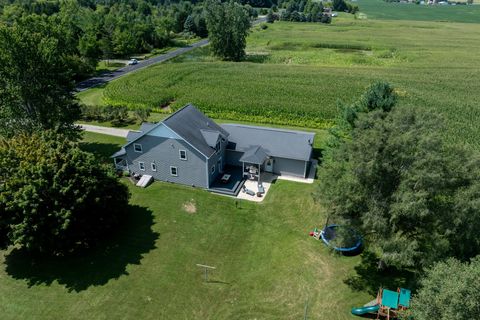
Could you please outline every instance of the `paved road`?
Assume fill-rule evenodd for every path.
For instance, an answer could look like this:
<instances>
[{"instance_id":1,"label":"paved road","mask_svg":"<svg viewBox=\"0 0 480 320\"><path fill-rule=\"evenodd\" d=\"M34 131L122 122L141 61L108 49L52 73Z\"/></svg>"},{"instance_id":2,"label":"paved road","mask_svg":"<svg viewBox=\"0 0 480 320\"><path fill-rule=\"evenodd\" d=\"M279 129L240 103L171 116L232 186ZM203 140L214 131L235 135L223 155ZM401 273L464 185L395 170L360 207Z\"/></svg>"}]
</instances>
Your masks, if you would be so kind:
<instances>
[{"instance_id":1,"label":"paved road","mask_svg":"<svg viewBox=\"0 0 480 320\"><path fill-rule=\"evenodd\" d=\"M99 76L91 78L79 83L76 88L77 91L80 92L88 89L108 82L116 79L129 73L152 65L158 63L163 62L178 56L184 53L208 44L208 39L204 39L191 45L177 49L168 53L153 57L149 59L141 61L135 65L129 65L114 71L104 73Z\"/></svg>"},{"instance_id":2,"label":"paved road","mask_svg":"<svg viewBox=\"0 0 480 320\"><path fill-rule=\"evenodd\" d=\"M76 88L77 93L99 85L109 82L134 71L159 63L166 61L173 58L197 48L207 45L209 43L208 39L204 39L188 46L177 49L168 53L153 57L149 59L141 61L136 65L129 65L111 72L104 73L100 76L95 77L91 78L79 83ZM266 21L266 17L260 17L251 24L255 25Z\"/></svg>"},{"instance_id":3,"label":"paved road","mask_svg":"<svg viewBox=\"0 0 480 320\"><path fill-rule=\"evenodd\" d=\"M83 124L78 124L82 130L86 130L84 131L99 133L114 136L127 138L126 137L129 131L128 129L123 129L107 127L91 125Z\"/></svg>"}]
</instances>

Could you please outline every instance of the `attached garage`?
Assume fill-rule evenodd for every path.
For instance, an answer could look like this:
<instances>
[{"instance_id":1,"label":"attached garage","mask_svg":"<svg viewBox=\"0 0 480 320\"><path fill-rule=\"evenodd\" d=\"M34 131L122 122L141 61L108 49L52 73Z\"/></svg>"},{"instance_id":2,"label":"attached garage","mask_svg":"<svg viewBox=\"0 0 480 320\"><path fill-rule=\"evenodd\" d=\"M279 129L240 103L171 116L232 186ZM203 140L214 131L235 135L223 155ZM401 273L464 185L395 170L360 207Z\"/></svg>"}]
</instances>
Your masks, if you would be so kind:
<instances>
[{"instance_id":1,"label":"attached garage","mask_svg":"<svg viewBox=\"0 0 480 320\"><path fill-rule=\"evenodd\" d=\"M253 150L258 150L259 146L267 156L261 167L262 171L274 173L278 175L282 175L305 178L307 177L309 172L315 134L310 132L251 126L236 124L225 124L221 126L229 133L229 142L226 149L227 159L227 164L234 166L242 166L242 157Z\"/></svg>"}]
</instances>

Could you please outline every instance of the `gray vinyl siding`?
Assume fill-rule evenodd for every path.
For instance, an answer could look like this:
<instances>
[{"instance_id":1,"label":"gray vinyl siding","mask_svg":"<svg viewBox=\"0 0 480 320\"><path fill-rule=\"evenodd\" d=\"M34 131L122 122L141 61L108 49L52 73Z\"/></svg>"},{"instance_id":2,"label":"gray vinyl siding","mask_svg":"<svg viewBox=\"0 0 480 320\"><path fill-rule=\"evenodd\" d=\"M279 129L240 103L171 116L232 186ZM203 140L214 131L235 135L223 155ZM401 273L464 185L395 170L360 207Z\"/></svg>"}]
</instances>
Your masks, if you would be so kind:
<instances>
[{"instance_id":1,"label":"gray vinyl siding","mask_svg":"<svg viewBox=\"0 0 480 320\"><path fill-rule=\"evenodd\" d=\"M171 139L146 135L134 142L142 145L142 153L135 152L132 144L125 147L127 154L126 156L128 160L129 170L135 173L151 175L157 180L172 182L180 184L208 188L206 169L206 158L183 140ZM187 154L187 160L180 160L179 150L186 150ZM170 175L170 166L177 166L177 176ZM139 170L139 162L145 162L145 171ZM151 166L154 161L157 171L152 171Z\"/></svg>"},{"instance_id":2,"label":"gray vinyl siding","mask_svg":"<svg viewBox=\"0 0 480 320\"><path fill-rule=\"evenodd\" d=\"M305 165L306 161L290 159L275 157L273 157L274 161L273 168L273 173L280 175L288 175L301 177L305 177ZM229 165L236 166L242 166L242 163L238 160L243 156L243 152L236 151L230 150L226 150L227 162ZM309 169L309 162L307 162L307 174ZM264 170L264 164L260 167Z\"/></svg>"},{"instance_id":3,"label":"gray vinyl siding","mask_svg":"<svg viewBox=\"0 0 480 320\"><path fill-rule=\"evenodd\" d=\"M305 165L306 161L282 158L274 157L273 172L279 175L288 175L300 177L305 177Z\"/></svg>"},{"instance_id":4,"label":"gray vinyl siding","mask_svg":"<svg viewBox=\"0 0 480 320\"><path fill-rule=\"evenodd\" d=\"M242 163L239 161L241 157L242 157L244 153L239 151L229 150L227 149L225 153L226 157L226 164L230 165L231 166L242 166Z\"/></svg>"},{"instance_id":5,"label":"gray vinyl siding","mask_svg":"<svg viewBox=\"0 0 480 320\"><path fill-rule=\"evenodd\" d=\"M218 177L219 173L219 168L217 164L219 158L222 157L223 166L225 167L226 161L226 157L225 150L227 143L227 141L221 143L221 148L219 152L212 155L208 160L209 183L210 186L217 177ZM212 175L211 169L214 164L215 166L215 171Z\"/></svg>"}]
</instances>

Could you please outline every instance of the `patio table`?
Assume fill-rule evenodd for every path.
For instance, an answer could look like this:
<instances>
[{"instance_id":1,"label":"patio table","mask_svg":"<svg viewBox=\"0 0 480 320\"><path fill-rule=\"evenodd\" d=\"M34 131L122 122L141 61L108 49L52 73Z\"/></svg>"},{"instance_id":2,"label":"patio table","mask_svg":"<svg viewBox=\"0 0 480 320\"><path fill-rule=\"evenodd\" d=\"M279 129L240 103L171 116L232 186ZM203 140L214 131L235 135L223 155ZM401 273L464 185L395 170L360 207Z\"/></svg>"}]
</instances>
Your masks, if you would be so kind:
<instances>
[{"instance_id":1,"label":"patio table","mask_svg":"<svg viewBox=\"0 0 480 320\"><path fill-rule=\"evenodd\" d=\"M221 178L222 183L228 183L228 182L230 179L231 175L229 174L224 174Z\"/></svg>"}]
</instances>

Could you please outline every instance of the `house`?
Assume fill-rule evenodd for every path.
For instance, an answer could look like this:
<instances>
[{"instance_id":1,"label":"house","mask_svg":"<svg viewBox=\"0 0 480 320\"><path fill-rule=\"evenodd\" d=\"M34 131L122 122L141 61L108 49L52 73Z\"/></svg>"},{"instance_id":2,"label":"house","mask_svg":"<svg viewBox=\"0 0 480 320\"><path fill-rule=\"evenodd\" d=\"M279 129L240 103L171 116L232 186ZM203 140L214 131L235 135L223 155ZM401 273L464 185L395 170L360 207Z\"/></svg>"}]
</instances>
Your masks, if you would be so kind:
<instances>
[{"instance_id":1,"label":"house","mask_svg":"<svg viewBox=\"0 0 480 320\"><path fill-rule=\"evenodd\" d=\"M305 178L310 171L314 133L234 124L219 125L205 115L192 105L187 105L174 113L160 123L143 123L139 131L129 131L126 144L112 156L117 169L141 175L151 175L155 180L159 180L204 188L213 191L234 195L238 193L244 179L255 179L261 182L262 173L267 173Z\"/></svg>"}]
</instances>

